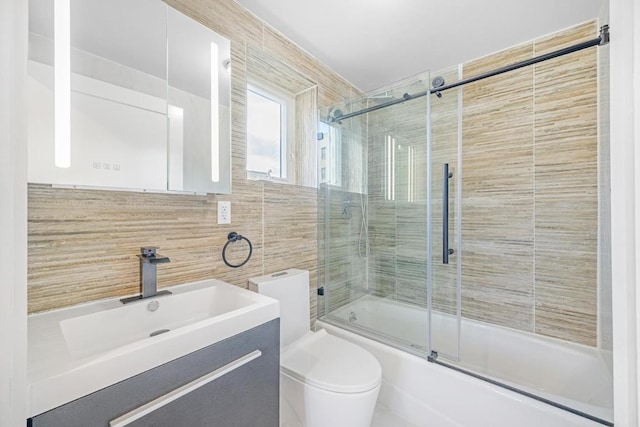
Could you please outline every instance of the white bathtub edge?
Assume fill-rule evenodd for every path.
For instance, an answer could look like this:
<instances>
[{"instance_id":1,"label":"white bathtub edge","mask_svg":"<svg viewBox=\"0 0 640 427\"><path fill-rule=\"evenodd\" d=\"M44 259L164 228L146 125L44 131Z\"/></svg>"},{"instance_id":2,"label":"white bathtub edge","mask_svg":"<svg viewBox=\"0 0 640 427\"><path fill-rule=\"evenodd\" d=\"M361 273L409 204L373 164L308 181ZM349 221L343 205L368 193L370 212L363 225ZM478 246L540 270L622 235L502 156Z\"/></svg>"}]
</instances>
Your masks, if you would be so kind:
<instances>
[{"instance_id":1,"label":"white bathtub edge","mask_svg":"<svg viewBox=\"0 0 640 427\"><path fill-rule=\"evenodd\" d=\"M380 361L383 371L383 386L380 393L379 402L390 410L408 421L421 427L511 427L515 425L522 427L603 427L601 424L483 381L427 361L418 357L318 320L316 328L324 328L330 333L356 343L369 351Z\"/></svg>"}]
</instances>

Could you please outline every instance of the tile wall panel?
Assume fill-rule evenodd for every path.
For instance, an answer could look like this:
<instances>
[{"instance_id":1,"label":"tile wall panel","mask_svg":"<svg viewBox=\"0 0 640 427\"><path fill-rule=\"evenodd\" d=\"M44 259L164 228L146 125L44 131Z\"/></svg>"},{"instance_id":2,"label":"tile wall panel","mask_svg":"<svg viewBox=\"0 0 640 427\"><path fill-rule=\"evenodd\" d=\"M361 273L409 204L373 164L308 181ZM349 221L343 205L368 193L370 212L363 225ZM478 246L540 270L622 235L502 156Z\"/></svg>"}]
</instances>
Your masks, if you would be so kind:
<instances>
[{"instance_id":1,"label":"tile wall panel","mask_svg":"<svg viewBox=\"0 0 640 427\"><path fill-rule=\"evenodd\" d=\"M597 345L597 314L598 164L597 49L588 49L535 65L535 280L535 328L537 333L579 342L593 346ZM595 23L589 23L535 43L535 55L562 48L574 43L592 39L597 31Z\"/></svg>"},{"instance_id":2,"label":"tile wall panel","mask_svg":"<svg viewBox=\"0 0 640 427\"><path fill-rule=\"evenodd\" d=\"M325 289L329 311L334 310L363 295L368 290L366 249L364 237L360 239L360 230L362 218L361 201L361 194L350 192L333 187L329 188L328 194L324 186L323 197L329 197L329 203L323 216L329 220L325 224L329 233L328 252L328 261L325 266L328 280L323 283L330 288ZM361 256L358 250L358 245L361 245Z\"/></svg>"},{"instance_id":3,"label":"tile wall panel","mask_svg":"<svg viewBox=\"0 0 640 427\"><path fill-rule=\"evenodd\" d=\"M463 315L468 317L593 346L597 345L598 179L597 49L589 49L466 86L464 90L463 143ZM464 65L465 77L594 38L597 32L595 23L590 22Z\"/></svg>"},{"instance_id":4,"label":"tile wall panel","mask_svg":"<svg viewBox=\"0 0 640 427\"><path fill-rule=\"evenodd\" d=\"M265 253L264 258L264 270L270 272L293 268L309 270L314 291L317 277L317 189L297 186L265 183L263 212L264 242ZM313 314L316 307L316 292L310 292ZM296 205L292 208L290 200L296 200Z\"/></svg>"},{"instance_id":5,"label":"tile wall panel","mask_svg":"<svg viewBox=\"0 0 640 427\"><path fill-rule=\"evenodd\" d=\"M534 192L533 69L529 67L467 85L463 88L462 147L462 314L466 317L533 332L534 300L533 256L534 252ZM466 78L528 58L533 55L533 44L526 44L464 64L462 77Z\"/></svg>"}]
</instances>

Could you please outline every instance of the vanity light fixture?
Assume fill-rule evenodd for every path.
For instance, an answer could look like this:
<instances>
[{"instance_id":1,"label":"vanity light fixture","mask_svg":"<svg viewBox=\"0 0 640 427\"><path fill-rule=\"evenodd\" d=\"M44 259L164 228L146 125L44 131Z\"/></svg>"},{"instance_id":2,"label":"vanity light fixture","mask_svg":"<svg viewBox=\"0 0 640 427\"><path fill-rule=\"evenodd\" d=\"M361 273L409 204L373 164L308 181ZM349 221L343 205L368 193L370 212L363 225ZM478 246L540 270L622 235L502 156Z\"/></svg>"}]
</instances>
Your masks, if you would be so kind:
<instances>
[{"instance_id":1,"label":"vanity light fixture","mask_svg":"<svg viewBox=\"0 0 640 427\"><path fill-rule=\"evenodd\" d=\"M54 158L55 166L62 168L70 168L70 139L71 128L70 120L71 87L70 44L70 0L55 0L54 7L54 103Z\"/></svg>"},{"instance_id":2,"label":"vanity light fixture","mask_svg":"<svg viewBox=\"0 0 640 427\"><path fill-rule=\"evenodd\" d=\"M211 82L211 159L211 178L213 182L219 182L220 178L219 161L220 158L219 153L219 85L218 81L219 75L219 53L218 45L211 41L211 70L210 74Z\"/></svg>"}]
</instances>

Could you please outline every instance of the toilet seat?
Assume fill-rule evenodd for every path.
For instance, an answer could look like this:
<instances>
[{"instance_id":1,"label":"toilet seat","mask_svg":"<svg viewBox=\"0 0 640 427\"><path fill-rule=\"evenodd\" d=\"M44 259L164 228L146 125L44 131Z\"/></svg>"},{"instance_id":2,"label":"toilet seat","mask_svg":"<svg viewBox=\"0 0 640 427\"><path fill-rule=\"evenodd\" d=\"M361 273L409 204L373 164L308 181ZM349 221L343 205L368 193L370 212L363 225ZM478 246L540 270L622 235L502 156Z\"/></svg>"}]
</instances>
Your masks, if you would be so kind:
<instances>
[{"instance_id":1,"label":"toilet seat","mask_svg":"<svg viewBox=\"0 0 640 427\"><path fill-rule=\"evenodd\" d=\"M381 368L377 359L364 349L340 338L329 335L324 329L315 333L311 332L283 349L281 356L281 368L282 372L310 386L337 393L362 393L378 387L381 382Z\"/></svg>"}]
</instances>

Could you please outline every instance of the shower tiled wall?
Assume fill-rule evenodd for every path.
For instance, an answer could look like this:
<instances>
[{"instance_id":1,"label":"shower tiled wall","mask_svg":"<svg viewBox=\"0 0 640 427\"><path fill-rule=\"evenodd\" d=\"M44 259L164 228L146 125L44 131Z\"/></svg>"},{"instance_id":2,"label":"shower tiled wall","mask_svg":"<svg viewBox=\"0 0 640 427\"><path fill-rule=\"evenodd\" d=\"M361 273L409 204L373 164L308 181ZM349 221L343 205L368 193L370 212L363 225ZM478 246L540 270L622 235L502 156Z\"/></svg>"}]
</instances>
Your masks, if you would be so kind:
<instances>
[{"instance_id":1,"label":"shower tiled wall","mask_svg":"<svg viewBox=\"0 0 640 427\"><path fill-rule=\"evenodd\" d=\"M597 345L597 270L598 194L598 100L597 49L592 49L536 66L535 80L535 251L535 332L590 345ZM544 40L534 45L536 56L594 37L597 33L597 26L593 23L567 32L556 38Z\"/></svg>"},{"instance_id":2,"label":"shower tiled wall","mask_svg":"<svg viewBox=\"0 0 640 427\"><path fill-rule=\"evenodd\" d=\"M317 85L317 104L322 111L329 106L359 95L357 89L268 25L231 0L167 0L167 3L231 40L232 66L232 195L193 196L62 189L39 185L29 185L29 268L29 312L37 312L104 298L136 293L139 285L137 252L142 245L158 245L162 254L170 257L172 262L157 269L160 286L208 278L218 278L245 288L249 277L292 267L311 270L311 288L315 291L317 267L317 188L246 180L246 106L247 50L254 47L285 63L296 76L303 75ZM239 269L226 268L221 259L221 250L229 231L236 231L252 240L254 249L251 261ZM230 200L232 204L232 225L216 225L216 202L220 200ZM312 322L315 317L316 299L315 292L311 292Z\"/></svg>"},{"instance_id":3,"label":"shower tiled wall","mask_svg":"<svg viewBox=\"0 0 640 427\"><path fill-rule=\"evenodd\" d=\"M592 48L464 86L460 91L448 90L441 98L431 97L432 119L434 304L439 309L455 313L456 262L460 251L462 258L462 314L466 317L593 346L597 345L598 267L598 49ZM372 261L369 265L370 279L374 278L380 294L425 306L426 289L426 214L424 198L409 202L384 200L384 190L376 187L385 171L378 164L384 156L376 139L385 125L397 127L390 132L403 136L403 127L409 127L404 138L412 138L410 107L403 106L370 114L369 142L370 226L372 233ZM597 23L591 22L463 64L461 71L464 78L597 37ZM450 245L457 250L446 267L441 262L441 219L442 165L446 161L455 175L450 181ZM458 173L462 175L462 230L455 226ZM431 74L443 75L448 82L459 80L455 68ZM458 144L459 124L462 136L462 170L458 171ZM417 112L417 118L424 119L426 112ZM458 113L462 99L461 122ZM424 121L421 138L426 132Z\"/></svg>"},{"instance_id":4,"label":"shower tiled wall","mask_svg":"<svg viewBox=\"0 0 640 427\"><path fill-rule=\"evenodd\" d=\"M366 202L359 193L351 192L321 184L318 203L319 209L319 223L324 225L319 236L319 264L321 269L318 273L320 283L325 285L325 296L326 300L322 299L318 307L319 317L325 313L325 304L329 304L329 312L361 296L367 292L368 283L367 274L366 242L361 234L362 214L362 207L361 202ZM361 248L358 253L359 244Z\"/></svg>"},{"instance_id":5,"label":"shower tiled wall","mask_svg":"<svg viewBox=\"0 0 640 427\"><path fill-rule=\"evenodd\" d=\"M325 298L320 299L319 315L323 315L327 305L329 312L361 296L368 291L369 281L367 277L368 253L367 235L363 229L363 211L367 209L367 198L363 194L363 184L366 180L366 116L361 116L338 124L333 124L333 132L326 126L322 145L326 147L325 158L322 162L326 175L324 181L320 186L318 203L319 235L319 282L325 285ZM347 103L333 106L329 113L339 110L345 113L363 107L359 104ZM326 115L321 112L321 117Z\"/></svg>"},{"instance_id":6,"label":"shower tiled wall","mask_svg":"<svg viewBox=\"0 0 640 427\"><path fill-rule=\"evenodd\" d=\"M534 68L528 67L465 86L463 90L462 143L462 245L460 249L462 258L462 277L463 315L501 325L532 331L533 309L534 243L534 145L533 106ZM532 57L533 46L528 44L463 65L463 74L465 78Z\"/></svg>"}]
</instances>

